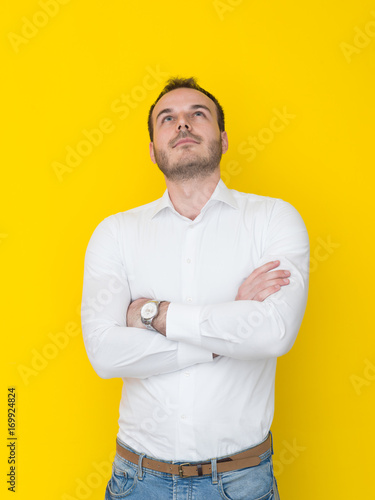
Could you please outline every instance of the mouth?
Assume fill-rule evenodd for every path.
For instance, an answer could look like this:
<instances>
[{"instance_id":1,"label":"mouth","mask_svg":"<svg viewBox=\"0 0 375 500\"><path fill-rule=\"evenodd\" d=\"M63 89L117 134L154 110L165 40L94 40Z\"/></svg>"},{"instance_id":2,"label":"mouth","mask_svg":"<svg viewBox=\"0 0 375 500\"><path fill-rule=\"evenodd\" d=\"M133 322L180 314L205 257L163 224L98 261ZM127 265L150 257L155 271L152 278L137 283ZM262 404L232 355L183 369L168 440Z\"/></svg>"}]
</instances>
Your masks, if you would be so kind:
<instances>
[{"instance_id":1,"label":"mouth","mask_svg":"<svg viewBox=\"0 0 375 500\"><path fill-rule=\"evenodd\" d=\"M180 145L190 143L195 144L199 144L198 142L188 138L184 138L186 139L182 139L176 143L173 147L174 148Z\"/></svg>"}]
</instances>

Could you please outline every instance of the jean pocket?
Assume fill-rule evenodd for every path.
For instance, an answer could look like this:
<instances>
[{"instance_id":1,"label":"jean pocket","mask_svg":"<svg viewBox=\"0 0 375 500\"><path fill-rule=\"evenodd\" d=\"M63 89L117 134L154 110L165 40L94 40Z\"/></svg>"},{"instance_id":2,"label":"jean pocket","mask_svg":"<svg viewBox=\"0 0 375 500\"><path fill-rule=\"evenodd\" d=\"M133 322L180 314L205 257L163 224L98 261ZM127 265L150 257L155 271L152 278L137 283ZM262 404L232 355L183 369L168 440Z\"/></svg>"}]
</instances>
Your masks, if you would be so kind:
<instances>
[{"instance_id":1,"label":"jean pocket","mask_svg":"<svg viewBox=\"0 0 375 500\"><path fill-rule=\"evenodd\" d=\"M270 457L256 466L229 472L219 474L219 480L218 484L221 496L226 500L273 500L273 475L271 459Z\"/></svg>"},{"instance_id":2,"label":"jean pocket","mask_svg":"<svg viewBox=\"0 0 375 500\"><path fill-rule=\"evenodd\" d=\"M133 492L137 484L138 478L137 469L124 460L118 455L116 454L113 466L112 476L109 482L107 487L110 498L120 500L123 498L125 498Z\"/></svg>"}]
</instances>

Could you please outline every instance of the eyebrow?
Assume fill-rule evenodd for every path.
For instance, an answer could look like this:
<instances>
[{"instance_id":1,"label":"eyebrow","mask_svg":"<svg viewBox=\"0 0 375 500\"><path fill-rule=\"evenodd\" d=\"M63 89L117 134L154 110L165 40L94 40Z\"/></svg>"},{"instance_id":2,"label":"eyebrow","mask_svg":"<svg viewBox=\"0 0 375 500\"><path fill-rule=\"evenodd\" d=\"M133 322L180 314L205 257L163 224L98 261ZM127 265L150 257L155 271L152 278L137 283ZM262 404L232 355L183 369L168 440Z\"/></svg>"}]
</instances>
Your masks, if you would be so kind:
<instances>
[{"instance_id":1,"label":"eyebrow","mask_svg":"<svg viewBox=\"0 0 375 500\"><path fill-rule=\"evenodd\" d=\"M200 109L201 108L207 110L211 115L211 110L206 106L202 104L193 104L195 105L191 105L190 108L192 110ZM165 114L167 114L173 112L173 108L165 108L159 112L156 118L156 122L160 116L160 115Z\"/></svg>"}]
</instances>

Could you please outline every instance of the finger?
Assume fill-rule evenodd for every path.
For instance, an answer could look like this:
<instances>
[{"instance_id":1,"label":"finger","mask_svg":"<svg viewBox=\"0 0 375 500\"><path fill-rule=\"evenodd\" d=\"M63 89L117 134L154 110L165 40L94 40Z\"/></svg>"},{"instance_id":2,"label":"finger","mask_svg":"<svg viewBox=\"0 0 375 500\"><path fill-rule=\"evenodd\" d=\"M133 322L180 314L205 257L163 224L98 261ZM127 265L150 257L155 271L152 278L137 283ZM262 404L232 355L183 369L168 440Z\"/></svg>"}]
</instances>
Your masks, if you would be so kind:
<instances>
[{"instance_id":1,"label":"finger","mask_svg":"<svg viewBox=\"0 0 375 500\"><path fill-rule=\"evenodd\" d=\"M280 287L288 285L290 282L288 278L282 278L280 279L276 279L265 282L263 282L259 285L253 291L253 295L255 296L265 290L269 288L275 287Z\"/></svg>"},{"instance_id":2,"label":"finger","mask_svg":"<svg viewBox=\"0 0 375 500\"><path fill-rule=\"evenodd\" d=\"M291 281L287 278L281 278L268 281L263 280L259 283L257 285L253 284L249 287L243 287L242 285L237 295L235 300L258 300L256 297L260 294L266 290L270 289L274 289L273 293L281 288L280 287L288 285ZM274 287L278 287L275 290Z\"/></svg>"},{"instance_id":3,"label":"finger","mask_svg":"<svg viewBox=\"0 0 375 500\"><path fill-rule=\"evenodd\" d=\"M272 261L265 264L255 269L251 274L256 276L260 274L265 273L279 266L281 261L277 260L276 261Z\"/></svg>"},{"instance_id":4,"label":"finger","mask_svg":"<svg viewBox=\"0 0 375 500\"><path fill-rule=\"evenodd\" d=\"M281 289L281 286L279 285L274 285L272 286L267 288L262 291L256 295L253 299L253 300L257 301L262 302L268 297L275 293Z\"/></svg>"},{"instance_id":5,"label":"finger","mask_svg":"<svg viewBox=\"0 0 375 500\"><path fill-rule=\"evenodd\" d=\"M280 265L280 261L276 260L278 261L273 261L265 264L256 269L245 279L243 283L245 283L249 281L251 282L252 281L259 276L264 275L262 274L266 273Z\"/></svg>"},{"instance_id":6,"label":"finger","mask_svg":"<svg viewBox=\"0 0 375 500\"><path fill-rule=\"evenodd\" d=\"M244 291L246 295L252 293L254 295L274 283L270 283L276 280L280 280L277 284L283 284L282 280L287 279L290 275L290 271L278 270L259 275L258 277L252 278L249 277L247 281L243 282L239 290L239 291L243 292Z\"/></svg>"},{"instance_id":7,"label":"finger","mask_svg":"<svg viewBox=\"0 0 375 500\"><path fill-rule=\"evenodd\" d=\"M288 270L280 269L274 271L270 271L257 277L254 281L254 283L259 283L263 281L269 281L269 280L285 278L289 277L291 274Z\"/></svg>"}]
</instances>

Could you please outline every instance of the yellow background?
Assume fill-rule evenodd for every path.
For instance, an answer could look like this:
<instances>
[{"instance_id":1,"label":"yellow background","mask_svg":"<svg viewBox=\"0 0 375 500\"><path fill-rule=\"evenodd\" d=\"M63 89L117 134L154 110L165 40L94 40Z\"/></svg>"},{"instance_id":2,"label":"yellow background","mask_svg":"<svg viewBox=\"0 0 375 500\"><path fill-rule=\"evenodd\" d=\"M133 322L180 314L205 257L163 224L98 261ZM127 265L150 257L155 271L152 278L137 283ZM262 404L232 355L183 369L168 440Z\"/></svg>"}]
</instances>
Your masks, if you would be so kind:
<instances>
[{"instance_id":1,"label":"yellow background","mask_svg":"<svg viewBox=\"0 0 375 500\"><path fill-rule=\"evenodd\" d=\"M369 499L373 494L373 433L375 382L375 353L373 337L373 238L375 1L264 2L252 0L135 2L72 0L55 6L55 15L41 14L43 1L1 2L2 112L0 252L2 288L1 416L1 497L13 495L7 491L7 386L17 386L17 497L21 499L103 499L117 430L121 380L101 380L89 364L81 336L79 310L85 249L93 230L104 217L160 198L165 188L163 176L148 157L147 111L170 75L197 76L200 84L217 96L225 111L230 147L222 162L224 180L230 188L289 200L301 214L309 231L312 261L308 307L298 339L290 352L278 361L276 407L274 422L275 468L282 500ZM85 138L83 131L97 128L104 118L113 127L81 162L58 178L53 162L66 163L66 146L74 148ZM271 137L261 129L269 127L275 109L295 115L250 161L240 145L251 136ZM119 114L115 104L130 94L132 107ZM65 339L65 347L53 347L52 338ZM40 24L33 32L27 22ZM365 27L371 36L358 35ZM154 72L160 81L146 76Z\"/></svg>"}]
</instances>

